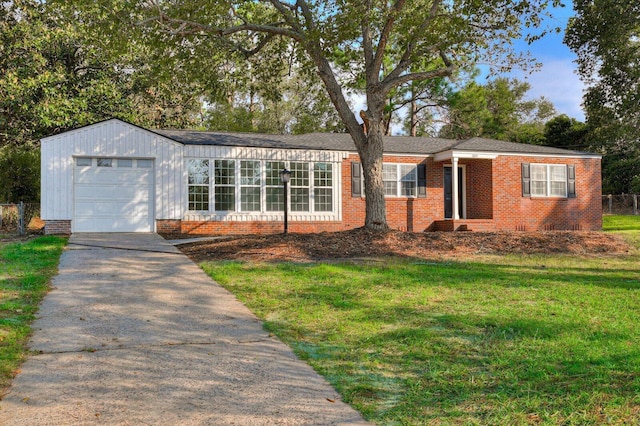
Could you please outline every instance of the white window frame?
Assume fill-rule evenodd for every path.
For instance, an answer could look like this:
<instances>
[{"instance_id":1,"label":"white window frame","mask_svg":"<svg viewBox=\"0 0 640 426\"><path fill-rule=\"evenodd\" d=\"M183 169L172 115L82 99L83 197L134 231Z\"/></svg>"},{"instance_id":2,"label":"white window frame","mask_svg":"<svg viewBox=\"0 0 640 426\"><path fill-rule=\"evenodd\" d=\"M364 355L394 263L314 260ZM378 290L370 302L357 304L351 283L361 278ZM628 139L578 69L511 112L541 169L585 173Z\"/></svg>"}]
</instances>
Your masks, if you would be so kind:
<instances>
[{"instance_id":1,"label":"white window frame","mask_svg":"<svg viewBox=\"0 0 640 426\"><path fill-rule=\"evenodd\" d=\"M533 198L568 198L568 179L567 164L554 164L534 163L530 163L530 196ZM564 168L564 180L552 180L552 168ZM563 186L564 190L563 194L552 194L552 182L564 182ZM544 182L544 194L536 193L534 182ZM544 179L534 179L535 173L535 169L544 170Z\"/></svg>"},{"instance_id":2,"label":"white window frame","mask_svg":"<svg viewBox=\"0 0 640 426\"><path fill-rule=\"evenodd\" d=\"M237 177L238 173L238 161L234 159L216 158L209 164L213 163L213 179L210 179L210 184L211 188L210 193L213 198L213 206L215 212L234 212L238 211L237 205L238 201L239 185ZM216 189L234 188L230 193L232 194L233 198L230 209L217 209L215 205L219 202L216 198ZM218 183L218 174L217 176L218 169L225 170L231 170L230 176L225 175L225 179L230 179L233 183ZM233 169L219 167L217 163L233 163Z\"/></svg>"},{"instance_id":3,"label":"white window frame","mask_svg":"<svg viewBox=\"0 0 640 426\"><path fill-rule=\"evenodd\" d=\"M187 160L187 207L188 211L197 212L206 212L210 211L211 207L211 188L211 159L205 158L193 158ZM198 210L189 208L191 203L190 197L189 187L207 187L207 210ZM189 172L190 168L189 163L193 161L206 161L208 170L206 178L206 182L202 183L189 183ZM194 204L201 202L202 201L194 201Z\"/></svg>"},{"instance_id":4,"label":"white window frame","mask_svg":"<svg viewBox=\"0 0 640 426\"><path fill-rule=\"evenodd\" d=\"M238 200L238 206L237 211L242 212L258 212L262 211L262 191L262 184L263 180L262 173L262 162L258 160L238 160L240 175L238 179L239 183L238 188L239 193ZM242 192L244 188L257 189L258 191L258 210L244 209L243 206L243 194ZM257 184L255 181L256 175L252 176L243 176L242 174L243 170L250 170L247 168L243 168L243 163L257 163ZM247 179L251 179L248 182Z\"/></svg>"},{"instance_id":5,"label":"white window frame","mask_svg":"<svg viewBox=\"0 0 640 426\"><path fill-rule=\"evenodd\" d=\"M247 217L255 216L257 220L263 220L259 217L277 213L282 213L285 209L273 210L267 210L267 194L271 187L283 195L283 184L280 179L279 168L276 185L273 180L268 185L267 178L267 163L278 163L291 170L292 163L305 164L307 174L306 185L297 185L293 178L288 187L287 201L289 205L289 214L302 217L319 215L334 216L340 214L340 209L338 195L340 189L334 186L341 184L337 174L339 163L323 161L286 161L254 159L204 157L186 158L188 175L190 161L208 161L208 200L209 210L189 210L189 187L199 185L189 184L187 175L187 213L195 213L205 215L223 215L229 218L229 215ZM316 175L316 164L328 164L329 182L331 186L327 186L326 178L317 188L325 192L330 189L331 210L316 210L316 187L315 183ZM216 187L234 187L235 196L234 203L234 210L216 210ZM234 184L216 184L216 165L218 161L229 161L234 163ZM254 188L260 188L260 210L242 210L242 188ZM305 188L308 192L308 210L296 211L292 209L291 189ZM258 184L243 183L242 166L244 162L258 162L260 179ZM317 170L318 173L327 172L324 170ZM322 205L326 207L326 203Z\"/></svg>"},{"instance_id":6,"label":"white window frame","mask_svg":"<svg viewBox=\"0 0 640 426\"><path fill-rule=\"evenodd\" d=\"M418 168L419 164L409 163L383 163L383 182L390 182L390 179L384 180L384 167L395 167L395 194L387 194L386 187L384 188L385 192L385 198L417 198L418 188ZM413 195L403 195L402 183L413 182ZM413 180L408 180L404 178L408 173L402 171L409 167L413 170L409 173L413 174ZM361 173L361 181L362 195L364 198L364 173Z\"/></svg>"}]
</instances>

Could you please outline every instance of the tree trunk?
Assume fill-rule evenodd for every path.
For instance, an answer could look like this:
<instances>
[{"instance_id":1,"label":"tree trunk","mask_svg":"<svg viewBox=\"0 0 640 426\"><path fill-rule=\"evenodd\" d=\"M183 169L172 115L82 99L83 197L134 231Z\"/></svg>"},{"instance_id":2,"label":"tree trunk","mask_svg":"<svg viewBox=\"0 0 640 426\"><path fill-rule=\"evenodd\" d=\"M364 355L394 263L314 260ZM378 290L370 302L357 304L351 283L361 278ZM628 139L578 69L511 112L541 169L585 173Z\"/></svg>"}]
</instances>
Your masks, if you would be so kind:
<instances>
[{"instance_id":1,"label":"tree trunk","mask_svg":"<svg viewBox=\"0 0 640 426\"><path fill-rule=\"evenodd\" d=\"M313 47L308 49L317 65L318 74L323 82L330 98L347 129L358 151L363 169L365 188L366 217L364 226L369 229L380 230L389 230L386 218L386 208L382 176L383 160L383 136L384 130L383 115L385 99L383 95L372 90L368 90L367 97L368 111L364 112L369 121L366 135L358 123L343 94L342 89L335 77L328 60L324 57L318 47Z\"/></svg>"},{"instance_id":2,"label":"tree trunk","mask_svg":"<svg viewBox=\"0 0 640 426\"><path fill-rule=\"evenodd\" d=\"M386 209L385 194L383 180L383 132L384 124L380 121L374 121L370 125L370 129L368 133L366 142L359 150L360 157L362 164L365 183L366 210L365 225L366 228L377 230L389 230L386 218Z\"/></svg>"}]
</instances>

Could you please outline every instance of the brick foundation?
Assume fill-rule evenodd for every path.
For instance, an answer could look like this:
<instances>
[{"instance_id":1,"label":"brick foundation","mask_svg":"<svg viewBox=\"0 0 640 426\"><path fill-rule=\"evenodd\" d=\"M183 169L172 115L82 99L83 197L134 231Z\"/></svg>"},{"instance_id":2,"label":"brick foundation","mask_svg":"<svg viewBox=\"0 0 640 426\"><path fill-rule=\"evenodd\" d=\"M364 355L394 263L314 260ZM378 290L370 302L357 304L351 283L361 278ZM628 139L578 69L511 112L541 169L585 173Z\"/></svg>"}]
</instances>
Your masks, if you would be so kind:
<instances>
[{"instance_id":1,"label":"brick foundation","mask_svg":"<svg viewBox=\"0 0 640 426\"><path fill-rule=\"evenodd\" d=\"M169 237L181 234L182 233L181 224L182 220L156 220L156 232L161 235Z\"/></svg>"},{"instance_id":2,"label":"brick foundation","mask_svg":"<svg viewBox=\"0 0 640 426\"><path fill-rule=\"evenodd\" d=\"M45 226L44 231L45 235L71 235L71 220L45 220Z\"/></svg>"}]
</instances>

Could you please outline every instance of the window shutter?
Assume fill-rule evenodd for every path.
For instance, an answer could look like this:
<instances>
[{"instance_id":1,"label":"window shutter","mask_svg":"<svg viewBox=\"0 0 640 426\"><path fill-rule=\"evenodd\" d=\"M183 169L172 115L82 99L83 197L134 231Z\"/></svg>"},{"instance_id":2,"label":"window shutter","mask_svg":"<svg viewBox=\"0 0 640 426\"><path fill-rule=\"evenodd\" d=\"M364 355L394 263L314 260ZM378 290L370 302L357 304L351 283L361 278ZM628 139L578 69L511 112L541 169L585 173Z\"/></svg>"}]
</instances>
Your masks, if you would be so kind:
<instances>
[{"instance_id":1,"label":"window shutter","mask_svg":"<svg viewBox=\"0 0 640 426\"><path fill-rule=\"evenodd\" d=\"M575 165L567 165L567 194L569 198L575 198L576 196L575 177Z\"/></svg>"},{"instance_id":2,"label":"window shutter","mask_svg":"<svg viewBox=\"0 0 640 426\"><path fill-rule=\"evenodd\" d=\"M530 167L529 163L522 163L522 195L523 197L527 197L531 195L530 180Z\"/></svg>"},{"instance_id":3,"label":"window shutter","mask_svg":"<svg viewBox=\"0 0 640 426\"><path fill-rule=\"evenodd\" d=\"M362 197L361 178L361 168L359 162L351 162L351 171L352 177L351 181L352 187L352 197Z\"/></svg>"},{"instance_id":4,"label":"window shutter","mask_svg":"<svg viewBox=\"0 0 640 426\"><path fill-rule=\"evenodd\" d=\"M418 180L418 191L417 196L420 198L426 198L426 165L424 164L420 164L417 166Z\"/></svg>"}]
</instances>

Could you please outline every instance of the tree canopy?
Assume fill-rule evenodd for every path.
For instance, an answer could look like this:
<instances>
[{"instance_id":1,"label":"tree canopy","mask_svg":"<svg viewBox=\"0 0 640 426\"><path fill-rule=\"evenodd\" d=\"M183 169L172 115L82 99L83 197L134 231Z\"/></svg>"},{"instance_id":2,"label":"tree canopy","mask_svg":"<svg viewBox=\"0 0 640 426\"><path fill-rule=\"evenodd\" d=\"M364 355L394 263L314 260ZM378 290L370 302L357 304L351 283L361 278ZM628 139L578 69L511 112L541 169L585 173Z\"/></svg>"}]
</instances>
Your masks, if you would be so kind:
<instances>
[{"instance_id":1,"label":"tree canopy","mask_svg":"<svg viewBox=\"0 0 640 426\"><path fill-rule=\"evenodd\" d=\"M640 3L636 1L620 0L574 0L575 17L569 21L565 42L577 55L578 70L582 80L588 85L584 98L584 103L589 131L587 137L590 148L604 154L603 165L603 190L617 192L640 192Z\"/></svg>"},{"instance_id":2,"label":"tree canopy","mask_svg":"<svg viewBox=\"0 0 640 426\"><path fill-rule=\"evenodd\" d=\"M553 104L545 98L531 99L525 97L530 88L530 84L515 79L497 78L482 85L472 81L460 90L452 93L449 98L448 122L440 129L440 136L444 137L462 139L474 137L481 137L525 143L540 144L545 143L545 122L551 118L556 113Z\"/></svg>"}]
</instances>

